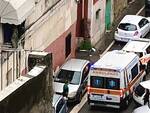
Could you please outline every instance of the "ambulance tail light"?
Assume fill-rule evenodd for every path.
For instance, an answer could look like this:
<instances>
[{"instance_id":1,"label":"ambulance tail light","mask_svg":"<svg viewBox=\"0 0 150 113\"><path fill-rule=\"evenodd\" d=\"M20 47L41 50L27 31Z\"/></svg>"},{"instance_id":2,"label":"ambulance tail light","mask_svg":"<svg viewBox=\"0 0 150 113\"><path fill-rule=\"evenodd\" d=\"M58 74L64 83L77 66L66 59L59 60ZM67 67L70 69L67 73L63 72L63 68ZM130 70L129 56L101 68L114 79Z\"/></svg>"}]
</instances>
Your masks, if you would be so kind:
<instances>
[{"instance_id":1,"label":"ambulance tail light","mask_svg":"<svg viewBox=\"0 0 150 113\"><path fill-rule=\"evenodd\" d=\"M87 92L89 95L90 91L90 86L87 86Z\"/></svg>"},{"instance_id":2,"label":"ambulance tail light","mask_svg":"<svg viewBox=\"0 0 150 113\"><path fill-rule=\"evenodd\" d=\"M124 90L122 88L120 91L120 98L123 98L124 94Z\"/></svg>"}]
</instances>

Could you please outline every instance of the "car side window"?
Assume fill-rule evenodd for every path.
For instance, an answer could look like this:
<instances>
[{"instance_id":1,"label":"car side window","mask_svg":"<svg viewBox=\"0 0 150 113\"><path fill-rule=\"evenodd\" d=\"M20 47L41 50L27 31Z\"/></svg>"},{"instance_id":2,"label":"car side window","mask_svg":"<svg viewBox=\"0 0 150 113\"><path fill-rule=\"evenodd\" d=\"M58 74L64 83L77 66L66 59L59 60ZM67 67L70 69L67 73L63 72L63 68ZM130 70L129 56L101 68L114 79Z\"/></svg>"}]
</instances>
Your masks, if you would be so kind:
<instances>
[{"instance_id":1,"label":"car side window","mask_svg":"<svg viewBox=\"0 0 150 113\"><path fill-rule=\"evenodd\" d=\"M138 23L140 24L138 24L140 28L141 28L150 22L146 19L144 18Z\"/></svg>"},{"instance_id":2,"label":"car side window","mask_svg":"<svg viewBox=\"0 0 150 113\"><path fill-rule=\"evenodd\" d=\"M90 68L90 64L87 64L83 70L82 77L82 83L88 75Z\"/></svg>"},{"instance_id":3,"label":"car side window","mask_svg":"<svg viewBox=\"0 0 150 113\"><path fill-rule=\"evenodd\" d=\"M147 54L150 54L150 46L148 46L148 48L146 50Z\"/></svg>"},{"instance_id":4,"label":"car side window","mask_svg":"<svg viewBox=\"0 0 150 113\"><path fill-rule=\"evenodd\" d=\"M66 102L62 99L61 98L57 105L56 109L56 113L60 113L60 112L62 108L65 103Z\"/></svg>"}]
</instances>

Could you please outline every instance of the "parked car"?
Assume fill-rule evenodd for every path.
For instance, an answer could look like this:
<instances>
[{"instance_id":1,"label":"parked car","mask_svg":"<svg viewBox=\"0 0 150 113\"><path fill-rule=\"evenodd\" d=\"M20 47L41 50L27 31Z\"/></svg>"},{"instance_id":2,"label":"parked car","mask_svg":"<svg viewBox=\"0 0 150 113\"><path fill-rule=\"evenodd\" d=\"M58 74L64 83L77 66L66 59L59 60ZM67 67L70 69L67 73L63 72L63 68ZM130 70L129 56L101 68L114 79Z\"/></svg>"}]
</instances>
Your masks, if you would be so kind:
<instances>
[{"instance_id":1,"label":"parked car","mask_svg":"<svg viewBox=\"0 0 150 113\"><path fill-rule=\"evenodd\" d=\"M54 84L53 82L54 91L59 94L62 94L63 92L63 87L66 81L68 81L68 86L69 90L68 95L68 102L80 102L84 93L85 93L87 84L88 75L90 67L90 62L88 60L76 59L71 59L69 60L62 65L62 66L54 78Z\"/></svg>"},{"instance_id":2,"label":"parked car","mask_svg":"<svg viewBox=\"0 0 150 113\"><path fill-rule=\"evenodd\" d=\"M53 97L52 105L53 107L53 113L67 113L68 109L67 104L67 102L62 95L54 94Z\"/></svg>"},{"instance_id":3,"label":"parked car","mask_svg":"<svg viewBox=\"0 0 150 113\"><path fill-rule=\"evenodd\" d=\"M115 32L115 40L118 41L128 42L128 40L138 38L142 38L146 36L146 35L150 30L150 23L148 18L142 16L134 15L126 15L121 21L118 26L116 31Z\"/></svg>"},{"instance_id":4,"label":"parked car","mask_svg":"<svg viewBox=\"0 0 150 113\"><path fill-rule=\"evenodd\" d=\"M150 113L150 103L149 103L145 105L137 108L131 113Z\"/></svg>"},{"instance_id":5,"label":"parked car","mask_svg":"<svg viewBox=\"0 0 150 113\"><path fill-rule=\"evenodd\" d=\"M149 94L150 90L150 80L146 80L148 81L144 81L139 84L135 89L133 93L133 98L135 103L139 105L143 105L147 104L147 101L148 103L150 92Z\"/></svg>"}]
</instances>

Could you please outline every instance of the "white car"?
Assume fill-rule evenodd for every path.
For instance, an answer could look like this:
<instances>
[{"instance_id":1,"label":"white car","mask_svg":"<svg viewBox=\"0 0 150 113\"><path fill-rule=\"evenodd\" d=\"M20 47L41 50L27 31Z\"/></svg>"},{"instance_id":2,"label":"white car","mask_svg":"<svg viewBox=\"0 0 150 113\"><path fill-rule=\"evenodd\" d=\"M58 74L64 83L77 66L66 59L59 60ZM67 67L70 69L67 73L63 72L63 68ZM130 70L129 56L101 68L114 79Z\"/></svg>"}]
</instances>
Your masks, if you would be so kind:
<instances>
[{"instance_id":1,"label":"white car","mask_svg":"<svg viewBox=\"0 0 150 113\"><path fill-rule=\"evenodd\" d=\"M133 93L133 98L135 103L139 105L143 105L147 104L147 101L150 100L150 98L148 98L150 94L149 91L150 93L150 80L146 80L148 81L144 81L139 84L135 89ZM147 99L146 97L147 95Z\"/></svg>"},{"instance_id":2,"label":"white car","mask_svg":"<svg viewBox=\"0 0 150 113\"><path fill-rule=\"evenodd\" d=\"M118 41L127 42L131 39L133 39L142 38L146 36L146 35L150 30L150 24L149 19L142 16L134 15L126 15L121 21L118 26L116 31L115 32L115 40Z\"/></svg>"},{"instance_id":3,"label":"white car","mask_svg":"<svg viewBox=\"0 0 150 113\"><path fill-rule=\"evenodd\" d=\"M88 75L90 68L90 62L88 60L76 59L71 59L69 60L63 64L63 65L60 69L59 71L54 78L54 84L53 82L54 91L58 94L62 94L63 92L63 87L65 83L65 81L68 81L69 92L68 93L68 102L80 102L84 93L85 93L87 84Z\"/></svg>"},{"instance_id":4,"label":"white car","mask_svg":"<svg viewBox=\"0 0 150 113\"><path fill-rule=\"evenodd\" d=\"M150 39L141 38L139 39L130 40L122 49L123 51L132 52L136 53L140 58L140 60L142 64L143 66L144 64L147 74L150 72Z\"/></svg>"},{"instance_id":5,"label":"white car","mask_svg":"<svg viewBox=\"0 0 150 113\"><path fill-rule=\"evenodd\" d=\"M135 109L132 113L150 113L150 105L148 104L143 106L142 106Z\"/></svg>"}]
</instances>

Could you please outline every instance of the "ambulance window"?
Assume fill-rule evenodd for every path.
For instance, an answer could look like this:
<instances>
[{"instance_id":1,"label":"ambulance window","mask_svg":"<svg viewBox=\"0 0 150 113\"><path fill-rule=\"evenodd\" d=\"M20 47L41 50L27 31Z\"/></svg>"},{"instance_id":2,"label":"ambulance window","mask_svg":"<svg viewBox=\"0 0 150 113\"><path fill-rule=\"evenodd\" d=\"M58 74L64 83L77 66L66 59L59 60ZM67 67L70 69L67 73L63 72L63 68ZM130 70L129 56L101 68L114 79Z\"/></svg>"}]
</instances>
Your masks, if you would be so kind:
<instances>
[{"instance_id":1,"label":"ambulance window","mask_svg":"<svg viewBox=\"0 0 150 113\"><path fill-rule=\"evenodd\" d=\"M137 64L131 69L132 79L134 79L138 74L138 64Z\"/></svg>"},{"instance_id":2,"label":"ambulance window","mask_svg":"<svg viewBox=\"0 0 150 113\"><path fill-rule=\"evenodd\" d=\"M107 78L106 81L106 88L109 89L116 89L116 90L120 89L120 79L116 78Z\"/></svg>"},{"instance_id":3,"label":"ambulance window","mask_svg":"<svg viewBox=\"0 0 150 113\"><path fill-rule=\"evenodd\" d=\"M147 54L150 54L150 45L146 50Z\"/></svg>"},{"instance_id":4,"label":"ambulance window","mask_svg":"<svg viewBox=\"0 0 150 113\"><path fill-rule=\"evenodd\" d=\"M97 88L103 88L104 86L104 79L105 78L101 77L92 76L91 79L91 86Z\"/></svg>"}]
</instances>

